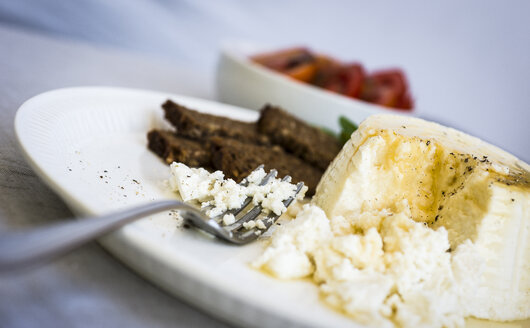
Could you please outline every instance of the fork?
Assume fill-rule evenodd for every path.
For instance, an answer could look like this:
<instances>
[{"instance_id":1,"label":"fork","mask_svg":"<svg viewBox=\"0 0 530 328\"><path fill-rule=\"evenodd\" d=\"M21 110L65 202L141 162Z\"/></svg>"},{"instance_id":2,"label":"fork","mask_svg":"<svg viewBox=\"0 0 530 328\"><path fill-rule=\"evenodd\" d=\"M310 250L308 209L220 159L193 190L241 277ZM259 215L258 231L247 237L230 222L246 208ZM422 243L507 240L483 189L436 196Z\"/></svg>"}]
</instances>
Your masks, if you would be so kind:
<instances>
[{"instance_id":1,"label":"fork","mask_svg":"<svg viewBox=\"0 0 530 328\"><path fill-rule=\"evenodd\" d=\"M251 228L246 230L244 223L254 220L262 213L261 203L244 212L253 199L248 196L240 208L229 210L215 217L210 217L205 214L206 209L200 210L193 206L177 200L161 200L107 215L96 217L91 217L53 224L37 228L26 229L21 231L6 232L0 233L0 272L5 272L42 264L67 253L95 238L102 236L126 224L149 215L166 210L178 210L181 216L196 227L227 242L239 245L244 245L255 240L275 223L279 216L272 213L263 220L266 229ZM295 194L283 201L285 208L289 206L305 184L301 182L296 185ZM232 214L238 218L234 223L226 226L221 225L222 219L225 214ZM264 185L278 174L276 170L272 170L261 180L260 185ZM281 181L289 181L291 177L285 176ZM245 178L241 183L245 186L247 182ZM256 170L263 168L262 164Z\"/></svg>"}]
</instances>

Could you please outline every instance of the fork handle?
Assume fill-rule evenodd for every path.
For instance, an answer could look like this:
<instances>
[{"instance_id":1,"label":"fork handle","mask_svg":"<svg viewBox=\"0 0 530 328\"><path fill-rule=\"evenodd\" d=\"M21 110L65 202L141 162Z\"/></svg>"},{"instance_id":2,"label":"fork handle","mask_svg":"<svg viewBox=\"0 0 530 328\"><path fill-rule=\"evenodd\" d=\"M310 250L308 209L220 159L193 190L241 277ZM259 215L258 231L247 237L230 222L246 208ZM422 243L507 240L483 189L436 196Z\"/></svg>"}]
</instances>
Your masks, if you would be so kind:
<instances>
[{"instance_id":1,"label":"fork handle","mask_svg":"<svg viewBox=\"0 0 530 328\"><path fill-rule=\"evenodd\" d=\"M17 231L0 233L0 273L37 265L47 262L76 248L94 239L112 231L126 224L151 214L170 209L177 209L190 210L190 206L182 202L174 200L166 200L151 203L104 216L86 218L52 224L37 228L33 228Z\"/></svg>"}]
</instances>

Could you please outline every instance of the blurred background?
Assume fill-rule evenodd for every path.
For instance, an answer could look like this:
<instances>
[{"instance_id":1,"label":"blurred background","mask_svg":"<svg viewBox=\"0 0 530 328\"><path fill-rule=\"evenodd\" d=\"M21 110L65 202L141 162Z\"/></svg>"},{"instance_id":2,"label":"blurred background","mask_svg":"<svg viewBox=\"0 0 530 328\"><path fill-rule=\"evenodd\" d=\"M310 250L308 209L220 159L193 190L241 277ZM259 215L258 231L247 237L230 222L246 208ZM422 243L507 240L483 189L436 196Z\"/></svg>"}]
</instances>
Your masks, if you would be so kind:
<instances>
[{"instance_id":1,"label":"blurred background","mask_svg":"<svg viewBox=\"0 0 530 328\"><path fill-rule=\"evenodd\" d=\"M480 137L513 153L530 162L530 90L528 81L530 73L530 1L445 1L436 3L421 1L277 1L137 0L82 0L78 1L4 0L0 2L0 23L64 39L73 40L134 53L193 71L202 82L205 97L215 97L213 90L215 68L220 41L228 37L259 42L309 46L313 49L345 60L362 62L368 70L375 68L401 67L407 74L416 103L417 115L455 127Z\"/></svg>"}]
</instances>

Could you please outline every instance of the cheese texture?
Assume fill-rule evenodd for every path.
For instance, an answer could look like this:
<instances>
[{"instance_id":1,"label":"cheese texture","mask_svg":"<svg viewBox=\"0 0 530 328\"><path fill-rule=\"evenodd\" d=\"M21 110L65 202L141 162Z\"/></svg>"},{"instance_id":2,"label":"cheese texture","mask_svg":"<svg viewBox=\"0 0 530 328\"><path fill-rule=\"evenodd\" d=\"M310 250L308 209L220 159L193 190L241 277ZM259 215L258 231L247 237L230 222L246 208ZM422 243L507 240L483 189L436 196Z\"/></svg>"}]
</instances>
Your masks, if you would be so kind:
<instances>
[{"instance_id":1,"label":"cheese texture","mask_svg":"<svg viewBox=\"0 0 530 328\"><path fill-rule=\"evenodd\" d=\"M375 115L364 121L329 167L321 180L311 205L307 205L296 218L276 231L269 247L252 265L280 278L312 277L319 286L325 302L339 309L358 321L372 326L435 327L461 327L466 316L502 321L524 319L530 316L530 199L529 166L511 155L478 139L452 129L418 119L391 115Z\"/></svg>"},{"instance_id":2,"label":"cheese texture","mask_svg":"<svg viewBox=\"0 0 530 328\"><path fill-rule=\"evenodd\" d=\"M267 214L271 212L278 216L285 212L287 208L283 203L287 198L296 196L298 200L303 198L308 187L304 186L300 192L296 194L297 186L289 181L276 178L269 179L267 183L261 184L266 175L263 168L255 170L240 184L231 179L224 179L224 175L221 171L209 172L202 168L191 168L182 163L173 162L170 166L170 174L169 185L172 190L179 193L184 202L198 202L202 208L207 208L206 214L212 217L220 215L229 210L240 208L247 198L251 197L254 205L261 204L262 211ZM226 225L234 224L236 220L233 214L228 213L223 215L221 222ZM262 221L254 222L258 229L266 229Z\"/></svg>"}]
</instances>

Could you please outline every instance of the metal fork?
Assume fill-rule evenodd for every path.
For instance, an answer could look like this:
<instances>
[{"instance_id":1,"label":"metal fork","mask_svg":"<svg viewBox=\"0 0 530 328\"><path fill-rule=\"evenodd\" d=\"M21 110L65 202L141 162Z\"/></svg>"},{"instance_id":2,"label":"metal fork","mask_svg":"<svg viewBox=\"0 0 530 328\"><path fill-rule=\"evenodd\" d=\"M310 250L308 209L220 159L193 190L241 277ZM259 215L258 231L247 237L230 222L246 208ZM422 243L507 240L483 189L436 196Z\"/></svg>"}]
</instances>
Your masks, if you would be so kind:
<instances>
[{"instance_id":1,"label":"metal fork","mask_svg":"<svg viewBox=\"0 0 530 328\"><path fill-rule=\"evenodd\" d=\"M108 215L96 217L91 217L53 224L47 226L0 234L0 272L4 272L41 264L60 256L96 238L106 234L126 224L151 214L166 210L177 210L184 219L200 229L205 231L227 242L239 245L246 244L255 240L275 223L279 216L274 214L269 215L262 221L267 229L246 229L242 223L257 219L263 211L260 203L245 212L245 208L249 207L252 200L249 196L240 208L227 211L213 218L204 214L207 209L199 210L195 207L177 200L166 200L154 202ZM221 224L223 216L228 213L233 214L237 219L235 223L225 226ZM283 201L284 205L288 207L305 184L301 182L296 185L295 195ZM272 170L261 180L260 185L264 185L278 174L276 170ZM288 175L281 180L291 180ZM246 185L246 178L240 183ZM256 170L264 167L260 166Z\"/></svg>"}]
</instances>

